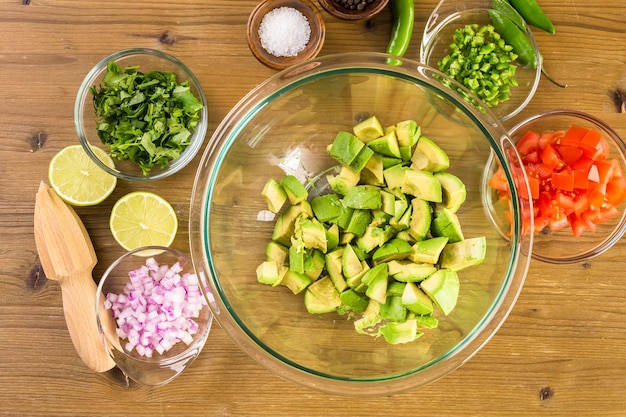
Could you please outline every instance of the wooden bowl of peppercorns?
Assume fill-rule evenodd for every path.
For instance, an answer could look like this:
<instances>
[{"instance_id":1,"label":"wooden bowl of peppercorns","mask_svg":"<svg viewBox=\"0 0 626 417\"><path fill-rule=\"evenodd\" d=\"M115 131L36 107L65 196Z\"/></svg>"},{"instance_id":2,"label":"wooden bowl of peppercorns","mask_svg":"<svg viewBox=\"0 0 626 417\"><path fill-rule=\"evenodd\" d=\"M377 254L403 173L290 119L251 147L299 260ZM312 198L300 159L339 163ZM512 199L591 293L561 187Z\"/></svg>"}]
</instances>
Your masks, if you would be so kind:
<instances>
[{"instance_id":1,"label":"wooden bowl of peppercorns","mask_svg":"<svg viewBox=\"0 0 626 417\"><path fill-rule=\"evenodd\" d=\"M366 20L372 18L387 6L389 0L318 0L321 6L331 15L339 19L356 21L357 20Z\"/></svg>"}]
</instances>

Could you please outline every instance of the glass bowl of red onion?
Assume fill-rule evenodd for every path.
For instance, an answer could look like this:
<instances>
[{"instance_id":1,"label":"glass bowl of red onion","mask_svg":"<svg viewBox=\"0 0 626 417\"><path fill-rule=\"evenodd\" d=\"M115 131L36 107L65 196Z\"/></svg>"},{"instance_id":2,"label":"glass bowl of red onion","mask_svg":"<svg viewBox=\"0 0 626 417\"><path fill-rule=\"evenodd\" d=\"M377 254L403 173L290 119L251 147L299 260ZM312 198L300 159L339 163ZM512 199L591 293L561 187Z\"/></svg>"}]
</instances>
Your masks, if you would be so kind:
<instances>
[{"instance_id":1,"label":"glass bowl of red onion","mask_svg":"<svg viewBox=\"0 0 626 417\"><path fill-rule=\"evenodd\" d=\"M209 334L213 316L207 304L204 274L195 270L191 261L186 255L172 248L151 246L139 248L126 253L113 262L104 273L99 283L96 298L98 327L107 351L121 371L129 378L141 384L153 386L163 385L171 381L191 365L202 349Z\"/></svg>"}]
</instances>

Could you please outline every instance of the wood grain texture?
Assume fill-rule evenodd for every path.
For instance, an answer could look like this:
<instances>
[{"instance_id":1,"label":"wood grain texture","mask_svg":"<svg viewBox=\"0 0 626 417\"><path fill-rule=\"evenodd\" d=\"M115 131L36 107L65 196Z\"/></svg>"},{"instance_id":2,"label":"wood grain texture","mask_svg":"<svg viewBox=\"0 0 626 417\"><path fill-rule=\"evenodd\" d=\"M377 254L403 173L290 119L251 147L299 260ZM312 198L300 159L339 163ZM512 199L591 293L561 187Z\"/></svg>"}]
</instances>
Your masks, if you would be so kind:
<instances>
[{"instance_id":1,"label":"wood grain texture","mask_svg":"<svg viewBox=\"0 0 626 417\"><path fill-rule=\"evenodd\" d=\"M39 181L46 180L48 162L60 148L77 142L73 124L74 97L84 75L99 59L118 49L141 46L155 48L172 53L185 62L199 77L209 101L209 137L227 113L247 92L276 72L259 64L247 48L245 33L247 18L257 2L252 0L177 0L150 1L0 0L0 263L0 415L61 416L131 415L136 416L319 416L354 417L378 415L411 416L624 416L626 408L626 329L625 242L620 242L610 251L584 264L553 266L532 261L524 289L504 326L478 354L450 375L419 390L389 397L353 400L310 391L271 375L238 349L215 322L204 351L190 369L173 382L159 389L128 385L116 370L101 374L88 370L74 350L64 319L60 287L42 274L33 236L33 208ZM550 75L570 86L563 91L543 79L530 105L507 125L538 112L559 107L587 111L605 120L620 134L626 137L626 115L617 113L609 92L617 86L626 87L626 5L623 1L539 0L558 30L554 36L535 32ZM156 191L171 201L181 221L175 247L186 249L189 197L199 157L188 167L172 178L149 184L120 183L112 196L100 206L76 209L89 232L99 259L93 274L100 277L106 265L122 252L108 231L108 218L113 202L126 193L137 189ZM389 9L368 23L344 23L324 14L328 30L322 54L350 51L384 51L391 25ZM427 18L437 1L417 0L413 43L406 56L419 59L419 41Z\"/></svg>"}]
</instances>

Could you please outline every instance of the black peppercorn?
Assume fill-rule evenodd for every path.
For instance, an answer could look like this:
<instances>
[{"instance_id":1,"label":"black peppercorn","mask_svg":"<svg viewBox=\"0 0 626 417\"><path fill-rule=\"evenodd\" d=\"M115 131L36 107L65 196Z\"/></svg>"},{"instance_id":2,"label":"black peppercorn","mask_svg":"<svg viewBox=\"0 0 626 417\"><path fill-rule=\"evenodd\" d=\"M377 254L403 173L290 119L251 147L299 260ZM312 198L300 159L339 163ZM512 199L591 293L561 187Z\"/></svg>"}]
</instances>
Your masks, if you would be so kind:
<instances>
[{"instance_id":1,"label":"black peppercorn","mask_svg":"<svg viewBox=\"0 0 626 417\"><path fill-rule=\"evenodd\" d=\"M376 0L333 0L338 6L348 10L355 10L362 11L366 9L369 5Z\"/></svg>"}]
</instances>

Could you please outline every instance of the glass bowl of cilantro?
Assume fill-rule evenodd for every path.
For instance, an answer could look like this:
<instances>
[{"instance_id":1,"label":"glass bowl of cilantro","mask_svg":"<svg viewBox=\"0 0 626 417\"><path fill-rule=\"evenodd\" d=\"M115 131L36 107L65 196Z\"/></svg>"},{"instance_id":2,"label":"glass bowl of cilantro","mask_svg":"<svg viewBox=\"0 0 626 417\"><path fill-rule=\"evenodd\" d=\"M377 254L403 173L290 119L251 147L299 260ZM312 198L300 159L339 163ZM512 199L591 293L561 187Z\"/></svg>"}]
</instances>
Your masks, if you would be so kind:
<instances>
[{"instance_id":1,"label":"glass bowl of cilantro","mask_svg":"<svg viewBox=\"0 0 626 417\"><path fill-rule=\"evenodd\" d=\"M440 71L465 87L457 91L478 107L487 107L502 121L512 118L524 109L536 92L541 76L541 56L531 30L522 18L512 9L505 11L491 8L465 4L467 8L442 2L431 15L425 28L421 46L420 62Z\"/></svg>"},{"instance_id":2,"label":"glass bowl of cilantro","mask_svg":"<svg viewBox=\"0 0 626 417\"><path fill-rule=\"evenodd\" d=\"M80 141L88 155L104 170L124 180L137 181L148 181L163 178L178 172L194 158L204 142L208 121L208 113L206 99L199 81L190 69L178 59L166 53L154 49L134 48L116 52L98 62L85 77L78 91L74 111L75 127ZM92 150L93 146L102 148L111 156L115 163L113 168L101 161Z\"/></svg>"}]
</instances>

